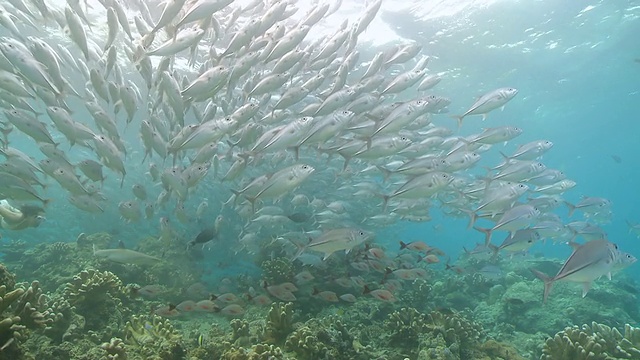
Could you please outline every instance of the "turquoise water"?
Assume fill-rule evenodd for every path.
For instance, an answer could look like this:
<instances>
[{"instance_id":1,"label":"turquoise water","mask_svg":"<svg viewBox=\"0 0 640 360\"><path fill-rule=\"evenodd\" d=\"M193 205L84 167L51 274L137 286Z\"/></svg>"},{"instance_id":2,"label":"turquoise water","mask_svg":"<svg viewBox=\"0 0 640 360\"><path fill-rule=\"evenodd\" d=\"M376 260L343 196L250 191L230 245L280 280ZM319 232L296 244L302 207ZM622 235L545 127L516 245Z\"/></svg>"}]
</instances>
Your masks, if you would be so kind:
<instances>
[{"instance_id":1,"label":"turquoise water","mask_svg":"<svg viewBox=\"0 0 640 360\"><path fill-rule=\"evenodd\" d=\"M428 269L430 286L440 282L450 285L463 278L446 269L445 263L467 269L469 277L485 263L465 260L463 249L484 241L484 235L467 227L468 219L463 210L472 211L476 206L468 204L454 214L445 202L462 196L450 188L429 200L430 221L409 221L398 218L385 222L378 216L388 216L380 194L390 194L408 179L395 174L388 183L373 165L387 166L393 161L405 161L411 156L397 155L370 160L353 159L347 172L342 171L343 158L333 153L330 160L311 146L302 146L299 161L287 150L255 154L250 151L254 143L231 151L234 155L248 153L254 161L234 182L220 181L234 160L227 157L231 132L220 138L215 164L183 201L187 221L180 221L175 196L148 219L144 218L144 204L154 203L163 189L161 182L152 180L148 169L152 162L161 170L188 166L196 151L183 151L180 158L153 156L142 161L145 153L140 136L141 122L152 116L151 107L159 95L155 86L149 90L123 49L127 41L121 30L116 42L123 79L136 85L141 93L132 123L126 124L124 110L114 115L114 102L98 101L118 123L119 135L126 147L125 176L122 188L120 175L104 167L106 179L101 188L103 214L90 214L68 203L69 193L50 177L41 176L49 186L38 193L52 202L46 207L46 221L38 227L18 231L2 230L2 242L24 241L31 250L40 244L62 242L75 244L79 234L110 233L111 239L99 246L115 249L119 244L160 258L165 269L190 267L189 279L172 279L172 295L131 304L128 314L142 315L163 305L185 301L184 291L192 282L203 282L210 292L263 293L264 260L283 259L297 272L308 269L317 279L305 288L297 309L311 319L348 311L347 304L314 303L313 288L347 292L332 284L333 279L352 274L351 263L371 260L364 245L350 246L346 256L341 249L326 260L329 271L294 263L296 252L311 254L305 243L336 227L360 228L376 235L367 246L383 248L387 257L382 272L408 266L397 260L399 242L422 241L443 251L435 265L416 260L414 267ZM584 195L611 200L611 219L600 224L608 236L623 251L639 256L636 236L626 224L640 222L637 206L638 148L640 89L640 2L467 1L384 1L380 12L358 40L359 57L355 69L349 73L345 87L353 87L376 54L399 44L414 42L422 47L418 55L381 72L387 80L412 68L422 56L430 56L426 74L439 74L443 80L430 91L416 91L417 84L399 94L380 98L381 105L434 94L452 101L441 114L430 114L432 124L452 129L454 136L469 136L491 127L518 126L523 134L505 144L492 144L473 168L455 173L467 182L487 175L487 169L502 162L499 152L512 153L517 146L534 140L551 140L555 146L539 159L549 168L561 170L578 185L561 195L561 200L576 204ZM228 203L233 190L241 189L251 180L298 162L309 163L316 170L300 186L285 192L279 201L268 199L256 202L256 212L267 206L281 207L288 214L301 209L312 214L316 222L252 225L251 206ZM524 334L518 339L504 337L522 351L523 340L539 331L547 336L570 325L609 320L625 310L628 317L608 325L621 326L630 319L638 320L626 305L615 306L616 287L603 278L596 281L594 303L583 304L578 283L560 289L556 306L592 306L613 303L614 315L593 319L577 316L528 332L515 325ZM537 311L541 306L542 282L533 278L520 260L556 259L556 268L571 254L571 247L548 240L534 245L525 257L502 257L497 262L505 272L512 271L520 279L504 285L535 286L535 300L516 298ZM416 303L417 284L406 282L404 288L393 292L400 302L381 311L385 315L406 305L425 312L442 307L469 312L495 336L509 331L500 329L509 309L489 320L485 307L456 306L445 290L420 303ZM197 66L185 66L186 50L175 55L175 72L182 89L212 64L208 53L211 46L220 54L237 28L263 13L245 13L232 26L221 21L232 15L228 8L219 15L224 33L218 40L205 39L199 44ZM335 32L345 18L353 25L365 7L359 2L345 0L338 10L315 25L299 48L317 52L319 46L305 47ZM213 97L219 106L217 120L248 102L260 103L258 98L244 99L246 88L269 72L271 63L254 65L228 96L223 90ZM519 93L501 109L489 111L486 121L475 115L466 117L460 130L450 115L464 113L477 97L502 87L515 87ZM107 270L140 285L166 284L167 276L136 265L123 266L96 260L89 251L74 253L85 257L86 267ZM22 35L40 37L55 48L59 43L81 60L82 52L54 22L37 16L34 28L19 22ZM50 121L41 100L28 100L73 164L86 159L100 160L90 147L72 146ZM89 16L95 23L87 36L101 47L107 32L104 5L90 1ZM33 140L15 128L9 135L9 145L40 161L45 158ZM74 119L99 132L82 99L64 94ZM203 247L187 248L187 244L220 216L225 219L214 240ZM79 94L94 87L76 67L62 63L64 76ZM124 220L118 206L123 201L137 201L142 208L143 218L132 222ZM292 84L288 83L269 93L274 97L261 103L261 114L248 121L257 123L270 112L276 98ZM31 281L36 269L18 266L24 259L6 266L22 281ZM637 284L629 279L640 273L637 264L615 275L637 292ZM299 118L305 106L296 103L290 116L275 124L263 123L265 131ZM361 274L371 286L383 288L388 276L374 272ZM569 217L566 205L553 211L565 223L583 220L581 210ZM324 201L316 208L292 204L295 194ZM168 218L175 235L167 242L160 241L162 218ZM363 181L379 186L369 197L352 195ZM325 147L336 143L338 137L361 140L361 135L346 129L325 142ZM183 329L211 318L178 317L176 327ZM140 39L133 21L140 8L133 3L126 9L136 42ZM331 85L331 78L303 101L305 105L323 100L318 93ZM141 183L150 197L145 201L135 200L131 186ZM307 3L292 1L302 9L283 23L290 27L307 11ZM489 296L490 289L469 287L468 298ZM292 82L309 79L317 73L306 65ZM353 289L361 307L372 299L361 288ZM161 5L148 3L152 19L159 19ZM239 56L234 54L219 63L232 69ZM333 211L325 205L342 200L346 211ZM422 140L416 129L403 131L414 143ZM60 282L46 289L51 292L71 276L60 269ZM190 110L185 117L186 125L199 123ZM241 243L242 236L256 233L256 242ZM499 244L507 232L496 231L492 243ZM96 58L87 63L89 69L104 66ZM209 205L199 217L195 210L203 201ZM540 349L527 348L523 353L540 355ZM492 222L479 219L478 225L491 228ZM336 66L347 56L343 45ZM207 101L192 105L204 112ZM0 36L16 37L5 29L0 29ZM158 69L160 58L153 57L153 68ZM292 245L288 238L298 239L298 248ZM356 114L363 123L368 114ZM250 2L235 2L237 9ZM64 3L51 5L64 11ZM89 183L78 170L79 180ZM243 303L250 313L252 305Z\"/></svg>"}]
</instances>

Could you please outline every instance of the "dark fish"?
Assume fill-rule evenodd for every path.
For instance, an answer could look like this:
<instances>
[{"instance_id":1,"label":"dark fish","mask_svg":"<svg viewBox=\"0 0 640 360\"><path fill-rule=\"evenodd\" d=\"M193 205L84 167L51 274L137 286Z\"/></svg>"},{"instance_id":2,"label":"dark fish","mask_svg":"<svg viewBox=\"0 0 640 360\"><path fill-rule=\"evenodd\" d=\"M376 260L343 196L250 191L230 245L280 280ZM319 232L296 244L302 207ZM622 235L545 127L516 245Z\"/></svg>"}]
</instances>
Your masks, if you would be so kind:
<instances>
[{"instance_id":1,"label":"dark fish","mask_svg":"<svg viewBox=\"0 0 640 360\"><path fill-rule=\"evenodd\" d=\"M620 164L622 161L621 157L617 155L613 154L611 155L610 155L613 160L617 163Z\"/></svg>"},{"instance_id":2,"label":"dark fish","mask_svg":"<svg viewBox=\"0 0 640 360\"><path fill-rule=\"evenodd\" d=\"M286 216L290 219L290 220L296 223L303 223L308 221L311 217L309 214L300 212L297 212Z\"/></svg>"},{"instance_id":3,"label":"dark fish","mask_svg":"<svg viewBox=\"0 0 640 360\"><path fill-rule=\"evenodd\" d=\"M217 237L217 231L212 227L202 230L196 237L196 238L188 243L188 247L190 247L194 246L198 244L203 244L208 242L212 240L216 237Z\"/></svg>"}]
</instances>

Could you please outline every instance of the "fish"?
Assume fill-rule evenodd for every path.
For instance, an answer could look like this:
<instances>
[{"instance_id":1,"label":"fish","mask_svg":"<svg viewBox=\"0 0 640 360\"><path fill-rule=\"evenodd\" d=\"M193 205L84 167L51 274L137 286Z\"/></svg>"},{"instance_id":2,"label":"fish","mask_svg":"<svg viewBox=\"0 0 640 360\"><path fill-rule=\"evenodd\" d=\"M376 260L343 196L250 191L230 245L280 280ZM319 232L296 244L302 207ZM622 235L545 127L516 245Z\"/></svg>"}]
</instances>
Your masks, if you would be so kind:
<instances>
[{"instance_id":1,"label":"fish","mask_svg":"<svg viewBox=\"0 0 640 360\"><path fill-rule=\"evenodd\" d=\"M213 240L217 237L218 233L215 227L210 227L200 231L196 237L187 244L188 248L192 247L199 244L204 244L209 242Z\"/></svg>"},{"instance_id":2,"label":"fish","mask_svg":"<svg viewBox=\"0 0 640 360\"><path fill-rule=\"evenodd\" d=\"M298 253L295 258L301 255L304 251L309 250L324 253L323 261L335 252L343 250L347 253L352 249L371 238L372 234L359 229L349 228L340 228L338 229L333 229L325 232L320 236L312 240L306 245L300 248Z\"/></svg>"},{"instance_id":3,"label":"fish","mask_svg":"<svg viewBox=\"0 0 640 360\"><path fill-rule=\"evenodd\" d=\"M516 253L524 251L530 248L535 242L540 240L541 237L538 231L534 229L526 228L528 229L522 229L516 230L513 234L506 237L502 243L498 246L488 244L489 248L493 250L495 256L499 251L504 250L510 253Z\"/></svg>"},{"instance_id":4,"label":"fish","mask_svg":"<svg viewBox=\"0 0 640 360\"><path fill-rule=\"evenodd\" d=\"M480 269L476 272L485 278L489 280L496 281L502 279L504 276L504 272L500 267L493 265L485 265Z\"/></svg>"},{"instance_id":5,"label":"fish","mask_svg":"<svg viewBox=\"0 0 640 360\"><path fill-rule=\"evenodd\" d=\"M105 249L97 250L94 243L93 253L95 257L109 261L124 264L128 264L142 266L149 266L154 265L162 261L162 260L156 257L128 249L123 249L119 248L115 249Z\"/></svg>"},{"instance_id":6,"label":"fish","mask_svg":"<svg viewBox=\"0 0 640 360\"><path fill-rule=\"evenodd\" d=\"M459 129L462 125L463 120L466 116L473 115L482 115L482 119L485 120L488 113L494 109L504 107L505 104L514 98L517 94L518 90L514 88L499 88L485 94L480 97L472 104L470 108L461 115L454 115L453 118L457 120Z\"/></svg>"},{"instance_id":7,"label":"fish","mask_svg":"<svg viewBox=\"0 0 640 360\"><path fill-rule=\"evenodd\" d=\"M584 244L568 243L573 249L572 253L555 276L551 277L535 269L531 269L534 275L544 282L543 304L547 302L553 284L558 281L566 281L583 283L582 297L586 296L593 281L601 276L606 275L611 279L611 273L620 257L620 252L617 245L606 240L595 240Z\"/></svg>"},{"instance_id":8,"label":"fish","mask_svg":"<svg viewBox=\"0 0 640 360\"><path fill-rule=\"evenodd\" d=\"M492 228L483 228L475 227L473 228L485 234L485 245L487 246L490 244L493 231L500 230L509 231L511 239L514 236L515 232L532 224L537 219L541 212L536 208L527 204L522 205L518 205L506 211Z\"/></svg>"}]
</instances>

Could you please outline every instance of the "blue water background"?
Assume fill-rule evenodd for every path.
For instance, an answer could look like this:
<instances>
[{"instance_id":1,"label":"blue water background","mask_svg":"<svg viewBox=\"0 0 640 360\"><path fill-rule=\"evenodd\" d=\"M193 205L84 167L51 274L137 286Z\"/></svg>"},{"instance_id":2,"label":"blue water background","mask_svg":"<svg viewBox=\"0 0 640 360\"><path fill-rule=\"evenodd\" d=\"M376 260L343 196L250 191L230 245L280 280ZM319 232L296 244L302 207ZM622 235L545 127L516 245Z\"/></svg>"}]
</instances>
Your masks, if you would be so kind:
<instances>
[{"instance_id":1,"label":"blue water background","mask_svg":"<svg viewBox=\"0 0 640 360\"><path fill-rule=\"evenodd\" d=\"M499 87L517 87L519 95L501 111L493 111L484 123L476 116L466 118L461 134L465 135L480 131L484 127L514 125L522 128L524 133L501 150L507 153L530 140L547 139L554 142L554 148L541 160L549 167L562 170L579 185L564 195L566 200L577 203L582 195L605 197L614 202L612 223L605 226L610 239L640 258L639 240L629 232L624 220L640 221L638 194L640 136L640 63L633 60L640 57L640 2L614 2L502 1L483 8L474 8L455 16L419 21L404 14L385 14L385 21L402 24L397 30L400 35L424 43L423 53L434 57L429 67L433 72L444 72L444 80L432 92L452 98L451 113L462 113L477 96ZM78 233L111 232L132 248L140 237L159 234L158 220L160 216L172 217L173 205L159 211L152 221L124 224L116 207L120 201L133 199L130 186L138 182L146 185L152 199L161 191L159 185L151 188L146 164L136 173L130 164L123 191L119 187L119 177L107 170L104 192L110 199L104 214L94 215L82 212L67 202L66 195L53 180L46 195L54 200L47 210L47 222L39 228L18 232L4 232L4 240L22 239L32 244L41 242L74 241ZM421 223L403 222L377 233L377 241L395 250L398 240L408 241L420 239L439 247L456 259L462 248L483 240L483 234L466 229L467 219L454 219L443 215L434 207L431 222ZM186 202L193 210L205 197L210 202L206 216L212 221L219 213L219 205L229 195L210 174L198 187L198 192ZM229 258L237 248L238 224L232 224L225 231L225 238L207 254L208 267L215 268L218 261ZM31 140L13 133L11 145L39 159L43 158ZM566 245L538 245L531 251L543 251L546 256L565 258L571 250ZM234 256L230 267L218 274L240 273L251 265L239 256ZM139 144L137 123L144 115L138 112L136 124L122 134L130 144ZM94 157L86 149L75 148L69 154L73 161ZM134 145L137 151L128 155L127 162L140 163L143 154L139 145ZM78 99L69 102L79 116L90 116ZM195 236L201 227L176 225L189 237ZM483 159L483 165L497 164L500 160L495 150ZM434 123L454 127L455 121L443 115L435 118ZM626 271L640 275L640 266L636 265ZM617 164L610 155L620 156L623 163ZM567 209L561 208L557 211L566 219ZM505 233L496 233L494 242L502 239ZM580 220L578 211L571 220Z\"/></svg>"}]
</instances>

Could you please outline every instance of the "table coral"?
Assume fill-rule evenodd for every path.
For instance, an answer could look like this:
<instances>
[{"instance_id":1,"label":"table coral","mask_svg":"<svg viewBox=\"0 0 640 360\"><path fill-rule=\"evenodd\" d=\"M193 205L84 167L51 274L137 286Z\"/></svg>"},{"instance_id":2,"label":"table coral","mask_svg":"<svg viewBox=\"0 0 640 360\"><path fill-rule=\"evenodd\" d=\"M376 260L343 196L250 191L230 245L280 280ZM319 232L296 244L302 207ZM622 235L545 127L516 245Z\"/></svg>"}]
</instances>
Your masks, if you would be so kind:
<instances>
[{"instance_id":1,"label":"table coral","mask_svg":"<svg viewBox=\"0 0 640 360\"><path fill-rule=\"evenodd\" d=\"M628 324L625 325L624 334L621 333L615 328L593 322L590 326L586 324L581 327L575 326L566 328L562 331L557 333L554 337L547 339L543 348L542 360L561 359L584 360L595 360L636 359L640 358L640 328L633 327Z\"/></svg>"}]
</instances>

